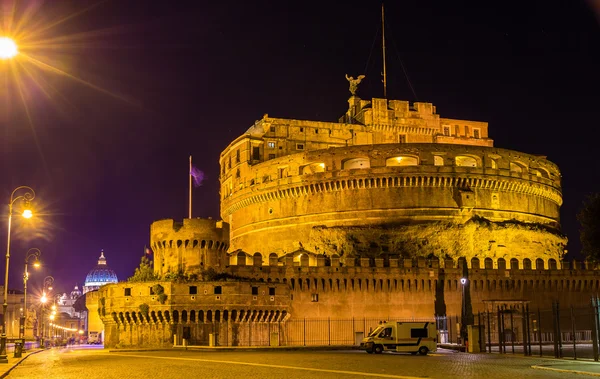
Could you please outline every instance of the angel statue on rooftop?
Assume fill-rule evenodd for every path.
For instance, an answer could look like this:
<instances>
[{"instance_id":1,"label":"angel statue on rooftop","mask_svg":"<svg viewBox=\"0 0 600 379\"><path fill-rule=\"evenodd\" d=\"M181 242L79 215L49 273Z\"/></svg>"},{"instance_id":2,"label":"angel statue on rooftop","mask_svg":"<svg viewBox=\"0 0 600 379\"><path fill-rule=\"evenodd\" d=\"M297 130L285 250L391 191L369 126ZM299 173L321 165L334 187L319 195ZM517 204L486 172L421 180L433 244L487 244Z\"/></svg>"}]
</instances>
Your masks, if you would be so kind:
<instances>
[{"instance_id":1,"label":"angel statue on rooftop","mask_svg":"<svg viewBox=\"0 0 600 379\"><path fill-rule=\"evenodd\" d=\"M346 73L346 78L348 81L350 86L349 88L349 92L350 90L352 96L356 96L356 93L358 85L365 77L365 75L359 75L355 80L352 76L348 76Z\"/></svg>"}]
</instances>

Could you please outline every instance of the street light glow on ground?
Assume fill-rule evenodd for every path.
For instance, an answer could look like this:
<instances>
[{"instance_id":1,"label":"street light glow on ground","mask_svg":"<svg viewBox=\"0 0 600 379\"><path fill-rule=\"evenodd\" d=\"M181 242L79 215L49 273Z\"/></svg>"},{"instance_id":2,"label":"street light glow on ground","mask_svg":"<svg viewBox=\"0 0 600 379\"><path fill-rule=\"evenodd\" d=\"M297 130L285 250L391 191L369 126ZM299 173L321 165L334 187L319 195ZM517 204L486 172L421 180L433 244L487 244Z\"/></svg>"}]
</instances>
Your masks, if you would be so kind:
<instances>
[{"instance_id":1,"label":"street light glow on ground","mask_svg":"<svg viewBox=\"0 0 600 379\"><path fill-rule=\"evenodd\" d=\"M17 55L18 53L18 49L17 45L14 40L8 37L0 37L0 59L4 59L3 60L11 58Z\"/></svg>"}]
</instances>

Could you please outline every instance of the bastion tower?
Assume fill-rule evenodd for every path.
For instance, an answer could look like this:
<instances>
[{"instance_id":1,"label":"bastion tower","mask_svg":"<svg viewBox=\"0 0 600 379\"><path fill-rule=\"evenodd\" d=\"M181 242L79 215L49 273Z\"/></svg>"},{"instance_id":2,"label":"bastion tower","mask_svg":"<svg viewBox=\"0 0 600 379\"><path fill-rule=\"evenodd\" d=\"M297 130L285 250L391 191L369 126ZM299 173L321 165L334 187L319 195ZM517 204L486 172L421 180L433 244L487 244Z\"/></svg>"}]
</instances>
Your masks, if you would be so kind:
<instances>
[{"instance_id":1,"label":"bastion tower","mask_svg":"<svg viewBox=\"0 0 600 379\"><path fill-rule=\"evenodd\" d=\"M342 263L361 258L413 258L422 257L446 259L489 259L489 264L497 267L499 258L503 262L515 261L519 268L550 265L562 258L566 241L560 232L561 174L558 167L545 157L496 147L489 136L487 122L442 118L431 103L381 99L363 100L353 94L348 100L349 108L337 123L276 118L265 115L224 149L220 156L221 216L231 227L231 250L241 249L250 254L260 251L263 257L292 255L299 251L311 251L313 260L318 255L339 258Z\"/></svg>"},{"instance_id":2,"label":"bastion tower","mask_svg":"<svg viewBox=\"0 0 600 379\"><path fill-rule=\"evenodd\" d=\"M211 267L217 271L221 271L227 261L227 250L229 246L229 224L211 219L192 218L194 219L183 219L183 222L177 222L172 219L166 219L153 222L150 229L150 243L154 253L154 272L161 277L168 273L199 274L201 270Z\"/></svg>"}]
</instances>

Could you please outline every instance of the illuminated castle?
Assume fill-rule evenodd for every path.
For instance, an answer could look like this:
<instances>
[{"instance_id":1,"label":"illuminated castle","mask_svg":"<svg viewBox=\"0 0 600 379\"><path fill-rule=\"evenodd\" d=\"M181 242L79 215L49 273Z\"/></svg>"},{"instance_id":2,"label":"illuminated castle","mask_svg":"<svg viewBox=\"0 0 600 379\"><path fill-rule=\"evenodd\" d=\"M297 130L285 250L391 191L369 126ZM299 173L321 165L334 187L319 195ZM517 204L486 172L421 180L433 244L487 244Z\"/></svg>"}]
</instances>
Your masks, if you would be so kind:
<instances>
[{"instance_id":1,"label":"illuminated castle","mask_svg":"<svg viewBox=\"0 0 600 379\"><path fill-rule=\"evenodd\" d=\"M360 258L409 258L424 257L481 259L491 258L496 268L500 258L507 260L516 259L521 269L541 258L546 266L561 259L566 241L560 234L559 211L562 202L560 172L557 166L543 157L493 147L493 141L488 139L488 123L441 118L432 104L380 99L367 101L352 95L349 110L339 123L282 119L265 116L229 145L221 154L221 215L231 226L231 249L262 253L265 260L272 252L279 257L300 249L330 257L339 257L343 263Z\"/></svg>"},{"instance_id":2,"label":"illuminated castle","mask_svg":"<svg viewBox=\"0 0 600 379\"><path fill-rule=\"evenodd\" d=\"M160 278L151 282L124 282L102 286L88 301L88 309L97 309L106 329L105 346L163 346L186 339L191 344L208 344L209 334L218 335L220 345L293 344L295 319L345 320L361 320L358 327L365 334L368 330L367 320L402 318L431 318L435 315L460 315L463 298L461 280L467 271L473 312L488 310L491 303L550 308L556 299L564 306L586 304L600 287L599 272L586 264L563 262L566 239L560 232L561 178L558 167L543 157L495 147L488 135L488 123L441 118L432 104L380 99L366 101L352 95L347 113L336 123L263 117L221 153L221 222L209 219L159 220L151 225L150 242L154 255L154 273ZM305 340L322 341L322 330L302 330ZM342 339L344 331L329 330L329 336ZM271 330L279 334L274 342Z\"/></svg>"}]
</instances>

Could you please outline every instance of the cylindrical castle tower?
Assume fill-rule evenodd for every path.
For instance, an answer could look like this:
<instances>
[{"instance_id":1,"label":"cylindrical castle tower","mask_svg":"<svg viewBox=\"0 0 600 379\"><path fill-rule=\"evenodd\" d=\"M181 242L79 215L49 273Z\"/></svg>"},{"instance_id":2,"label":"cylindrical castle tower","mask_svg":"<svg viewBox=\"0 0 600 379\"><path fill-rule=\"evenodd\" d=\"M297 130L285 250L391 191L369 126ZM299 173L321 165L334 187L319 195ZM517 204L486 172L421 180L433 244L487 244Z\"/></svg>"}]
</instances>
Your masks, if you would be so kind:
<instances>
[{"instance_id":1,"label":"cylindrical castle tower","mask_svg":"<svg viewBox=\"0 0 600 379\"><path fill-rule=\"evenodd\" d=\"M268 256L273 253L281 256L300 249L330 256L373 258L381 256L459 258L484 258L561 260L567 240L560 234L561 176L558 166L543 157L495 147L487 135L487 123L439 118L431 104L373 99L372 103L361 100L344 123L332 123L270 118L266 116L230 145L221 155L221 216L231 224L231 248Z\"/></svg>"},{"instance_id":2,"label":"cylindrical castle tower","mask_svg":"<svg viewBox=\"0 0 600 379\"><path fill-rule=\"evenodd\" d=\"M159 220L151 224L150 233L150 243L154 253L154 272L162 277L167 273L199 274L204 269L211 267L219 271L227 264L226 253L229 246L229 226L226 222L209 219L194 218L196 219L183 219L183 222L177 222L172 219Z\"/></svg>"}]
</instances>

